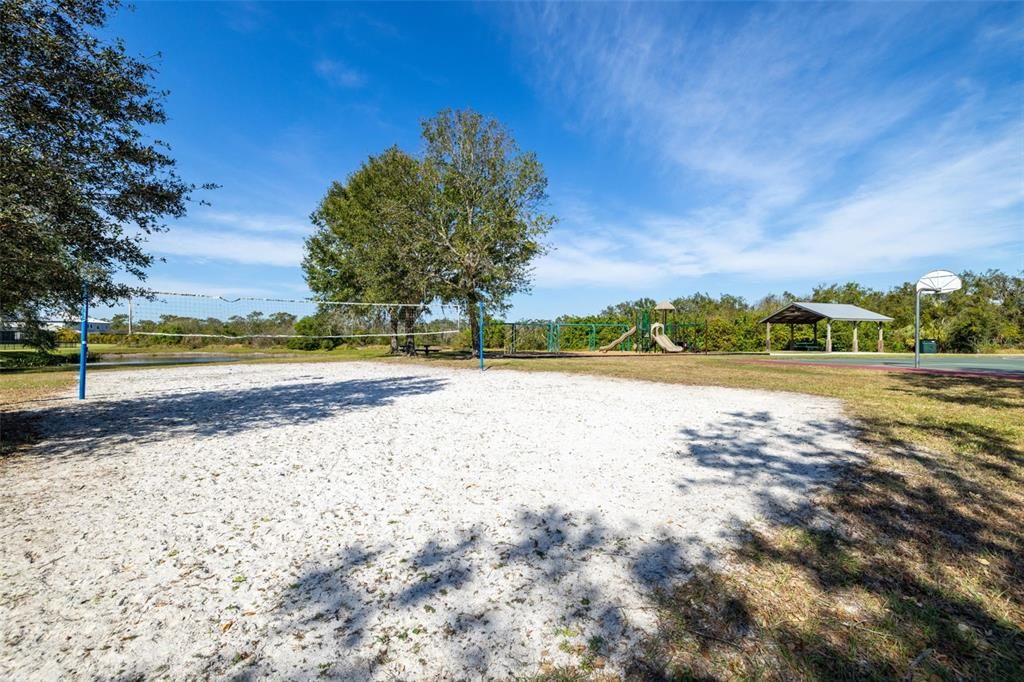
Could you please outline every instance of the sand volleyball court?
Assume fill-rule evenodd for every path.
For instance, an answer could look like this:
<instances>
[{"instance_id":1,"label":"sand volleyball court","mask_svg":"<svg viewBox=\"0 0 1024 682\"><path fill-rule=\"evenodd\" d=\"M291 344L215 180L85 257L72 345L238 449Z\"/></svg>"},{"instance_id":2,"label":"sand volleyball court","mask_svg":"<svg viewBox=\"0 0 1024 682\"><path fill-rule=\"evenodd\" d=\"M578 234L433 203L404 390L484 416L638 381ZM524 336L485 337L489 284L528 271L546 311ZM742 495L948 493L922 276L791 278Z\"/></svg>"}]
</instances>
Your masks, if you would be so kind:
<instances>
[{"instance_id":1,"label":"sand volleyball court","mask_svg":"<svg viewBox=\"0 0 1024 682\"><path fill-rule=\"evenodd\" d=\"M802 503L842 464L861 455L837 402L803 395L657 384L545 373L455 370L393 364L324 363L214 366L92 373L88 401L58 400L32 404L45 436L31 452L0 464L0 677L5 679L387 678L471 678L519 676L588 656L610 672L622 671L631 646L655 627L650 595L701 562L713 561L740 525Z\"/></svg>"}]
</instances>

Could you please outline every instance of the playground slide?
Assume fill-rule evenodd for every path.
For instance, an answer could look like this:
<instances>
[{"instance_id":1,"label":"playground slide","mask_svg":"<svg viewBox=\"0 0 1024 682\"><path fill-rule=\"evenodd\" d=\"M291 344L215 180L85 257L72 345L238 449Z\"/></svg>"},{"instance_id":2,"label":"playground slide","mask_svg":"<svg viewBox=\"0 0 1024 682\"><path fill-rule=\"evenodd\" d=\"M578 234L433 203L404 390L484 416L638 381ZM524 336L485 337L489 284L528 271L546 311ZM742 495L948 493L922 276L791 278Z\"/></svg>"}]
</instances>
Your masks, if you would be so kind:
<instances>
[{"instance_id":1,"label":"playground slide","mask_svg":"<svg viewBox=\"0 0 1024 682\"><path fill-rule=\"evenodd\" d=\"M664 351L672 353L683 352L683 348L674 344L668 336L663 333L663 326L659 323L652 325L651 332L651 337Z\"/></svg>"},{"instance_id":2,"label":"playground slide","mask_svg":"<svg viewBox=\"0 0 1024 682\"><path fill-rule=\"evenodd\" d=\"M636 332L636 326L634 326L610 343L600 347L598 350L602 352L608 352L624 341Z\"/></svg>"}]
</instances>

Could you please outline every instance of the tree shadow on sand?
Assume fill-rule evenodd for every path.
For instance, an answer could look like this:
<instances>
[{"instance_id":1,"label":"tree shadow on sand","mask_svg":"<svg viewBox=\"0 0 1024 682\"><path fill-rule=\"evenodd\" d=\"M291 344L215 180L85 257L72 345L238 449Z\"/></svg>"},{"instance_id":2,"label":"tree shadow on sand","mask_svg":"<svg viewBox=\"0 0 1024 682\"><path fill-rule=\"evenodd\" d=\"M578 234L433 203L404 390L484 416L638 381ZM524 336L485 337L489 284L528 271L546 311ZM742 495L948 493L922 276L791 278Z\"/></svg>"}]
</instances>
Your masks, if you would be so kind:
<instances>
[{"instance_id":1,"label":"tree shadow on sand","mask_svg":"<svg viewBox=\"0 0 1024 682\"><path fill-rule=\"evenodd\" d=\"M298 675L416 678L437 671L438 662L451 677L514 677L528 674L597 673L610 657L637 679L655 678L669 669L660 664L653 634L637 626L651 627L655 609L673 598L675 586L702 575L719 554L706 537L676 534L638 540L625 529L608 527L597 513L585 515L553 506L538 510L524 508L506 533L479 526L439 531L416 548L398 553L389 544L347 547L322 565L307 568L280 600L274 614L279 625L247 661L244 674L257 678L268 674L295 632L304 632L304 644L313 640L310 629L320 633L305 652L309 667ZM758 510L765 515L796 513L791 499L776 499L768 485L794 489L801 496L832 473L837 463L861 456L852 450L823 447L845 423L829 420L813 423L799 432L780 435L770 414L735 412L723 423L695 433L681 433L690 449L666 455L694 459L729 485L764 490ZM747 637L754 627L748 604L722 587L698 608L727 614L724 628L698 614L677 622L709 643ZM527 619L538 612L546 615L539 637L532 638L532 649L514 649L523 639L523 628L538 628ZM729 534L719 539L732 539L741 522L731 517ZM677 480L680 495L690 494L690 480ZM626 583L605 580L612 566ZM541 650L553 664L536 667ZM640 600L623 594L626 589L644 597ZM510 659L523 663L505 670Z\"/></svg>"},{"instance_id":2,"label":"tree shadow on sand","mask_svg":"<svg viewBox=\"0 0 1024 682\"><path fill-rule=\"evenodd\" d=\"M233 675L232 679L258 679L271 674L283 648L292 647L296 633L302 634L307 668L289 675L347 679L373 676L412 679L435 673L439 655L450 677L514 677L536 671L536 649L523 650L524 663L505 670L498 662L523 639L523 615L545 614L542 649L565 652L576 660L599 661L610 655L624 656L621 646L637 640L629 602L586 570L593 562L608 558L621 565L642 592L664 589L668 579L688 575L693 548L678 540L658 540L629 548L594 515L573 514L555 506L537 511L523 510L512 533L496 538L477 527L462 528L441 538L430 538L414 550L396 555L391 546L349 546L321 565L305 570L279 599L273 614L277 627L239 664L226 652L209 671L218 675ZM480 596L502 580L514 588L493 596ZM431 658L431 665L423 668L418 659Z\"/></svg>"},{"instance_id":3,"label":"tree shadow on sand","mask_svg":"<svg viewBox=\"0 0 1024 682\"><path fill-rule=\"evenodd\" d=\"M405 397L429 394L443 389L447 381L438 378L407 376L372 379L323 382L309 381L269 386L160 393L117 399L95 399L86 402L48 407L33 413L44 426L44 442L26 454L50 457L108 455L125 446L186 437L219 437L252 430L265 430L292 425L313 423L347 412L381 407Z\"/></svg>"},{"instance_id":4,"label":"tree shadow on sand","mask_svg":"<svg viewBox=\"0 0 1024 682\"><path fill-rule=\"evenodd\" d=\"M815 485L830 480L837 469L863 460L863 452L847 446L854 432L848 421L838 418L803 422L798 430L793 431L778 423L771 413L763 411L750 412L734 411L718 423L698 429L688 428L680 430L683 446L677 453L678 457L695 461L707 470L713 471L722 482L746 485L771 482L772 487L785 488L801 495ZM771 512L776 500L766 499L762 501L763 511ZM682 478L678 484L685 491L691 481ZM840 440L837 435L846 437Z\"/></svg>"}]
</instances>

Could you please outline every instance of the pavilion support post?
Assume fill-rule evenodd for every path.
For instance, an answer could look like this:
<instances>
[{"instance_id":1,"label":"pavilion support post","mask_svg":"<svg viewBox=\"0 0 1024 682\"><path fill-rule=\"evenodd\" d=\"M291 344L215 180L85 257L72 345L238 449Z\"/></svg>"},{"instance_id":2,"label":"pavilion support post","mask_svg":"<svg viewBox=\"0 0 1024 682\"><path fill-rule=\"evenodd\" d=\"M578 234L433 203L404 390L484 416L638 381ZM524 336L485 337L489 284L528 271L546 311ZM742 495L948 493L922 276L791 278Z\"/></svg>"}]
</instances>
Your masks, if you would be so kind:
<instances>
[{"instance_id":1,"label":"pavilion support post","mask_svg":"<svg viewBox=\"0 0 1024 682\"><path fill-rule=\"evenodd\" d=\"M859 326L859 322L855 321L853 324L852 349L854 353L859 352L858 333Z\"/></svg>"},{"instance_id":2,"label":"pavilion support post","mask_svg":"<svg viewBox=\"0 0 1024 682\"><path fill-rule=\"evenodd\" d=\"M877 325L878 329L877 350L878 353L884 353L883 327L883 323L878 321Z\"/></svg>"},{"instance_id":3,"label":"pavilion support post","mask_svg":"<svg viewBox=\"0 0 1024 682\"><path fill-rule=\"evenodd\" d=\"M767 321L766 326L766 352L771 352L771 323Z\"/></svg>"},{"instance_id":4,"label":"pavilion support post","mask_svg":"<svg viewBox=\"0 0 1024 682\"><path fill-rule=\"evenodd\" d=\"M826 346L825 350L827 353L831 353L833 349L832 346L832 320L827 318L826 325Z\"/></svg>"},{"instance_id":5,"label":"pavilion support post","mask_svg":"<svg viewBox=\"0 0 1024 682\"><path fill-rule=\"evenodd\" d=\"M789 328L790 332L789 337L789 350L793 351L795 342L794 333L794 323L790 323Z\"/></svg>"}]
</instances>

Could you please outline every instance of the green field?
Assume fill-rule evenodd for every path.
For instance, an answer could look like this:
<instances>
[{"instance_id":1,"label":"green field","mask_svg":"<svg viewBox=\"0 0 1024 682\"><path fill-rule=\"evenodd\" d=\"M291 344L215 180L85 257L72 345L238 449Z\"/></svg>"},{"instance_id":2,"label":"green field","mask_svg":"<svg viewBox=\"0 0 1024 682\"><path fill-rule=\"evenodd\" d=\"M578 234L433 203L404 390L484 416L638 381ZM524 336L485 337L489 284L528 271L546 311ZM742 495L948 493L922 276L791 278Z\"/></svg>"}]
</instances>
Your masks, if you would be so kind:
<instances>
[{"instance_id":1,"label":"green field","mask_svg":"<svg viewBox=\"0 0 1024 682\"><path fill-rule=\"evenodd\" d=\"M788 679L1012 679L1024 666L1024 386L1016 379L879 371L850 365L832 366L751 362L749 357L664 355L657 357L618 356L488 360L488 371L555 371L674 383L790 391L838 398L862 427L859 434L872 456L843 474L838 485L815 502L833 521L825 525L795 519L751 532L732 556L729 570L700 569L693 578L660 595L659 628L643 646L637 673L668 668L683 678L715 677L728 670L730 677ZM74 371L31 371L0 374L0 407L3 411L5 450L10 453L31 436L31 423L20 421L20 408L56 394L73 395ZM452 354L428 358L387 357L385 348L293 354L285 359L244 358L238 362L377 361L472 369L475 362ZM598 674L582 653L578 667L547 671L551 679L584 679ZM623 409L648 409L641 402ZM243 351L218 347L219 354Z\"/></svg>"}]
</instances>

